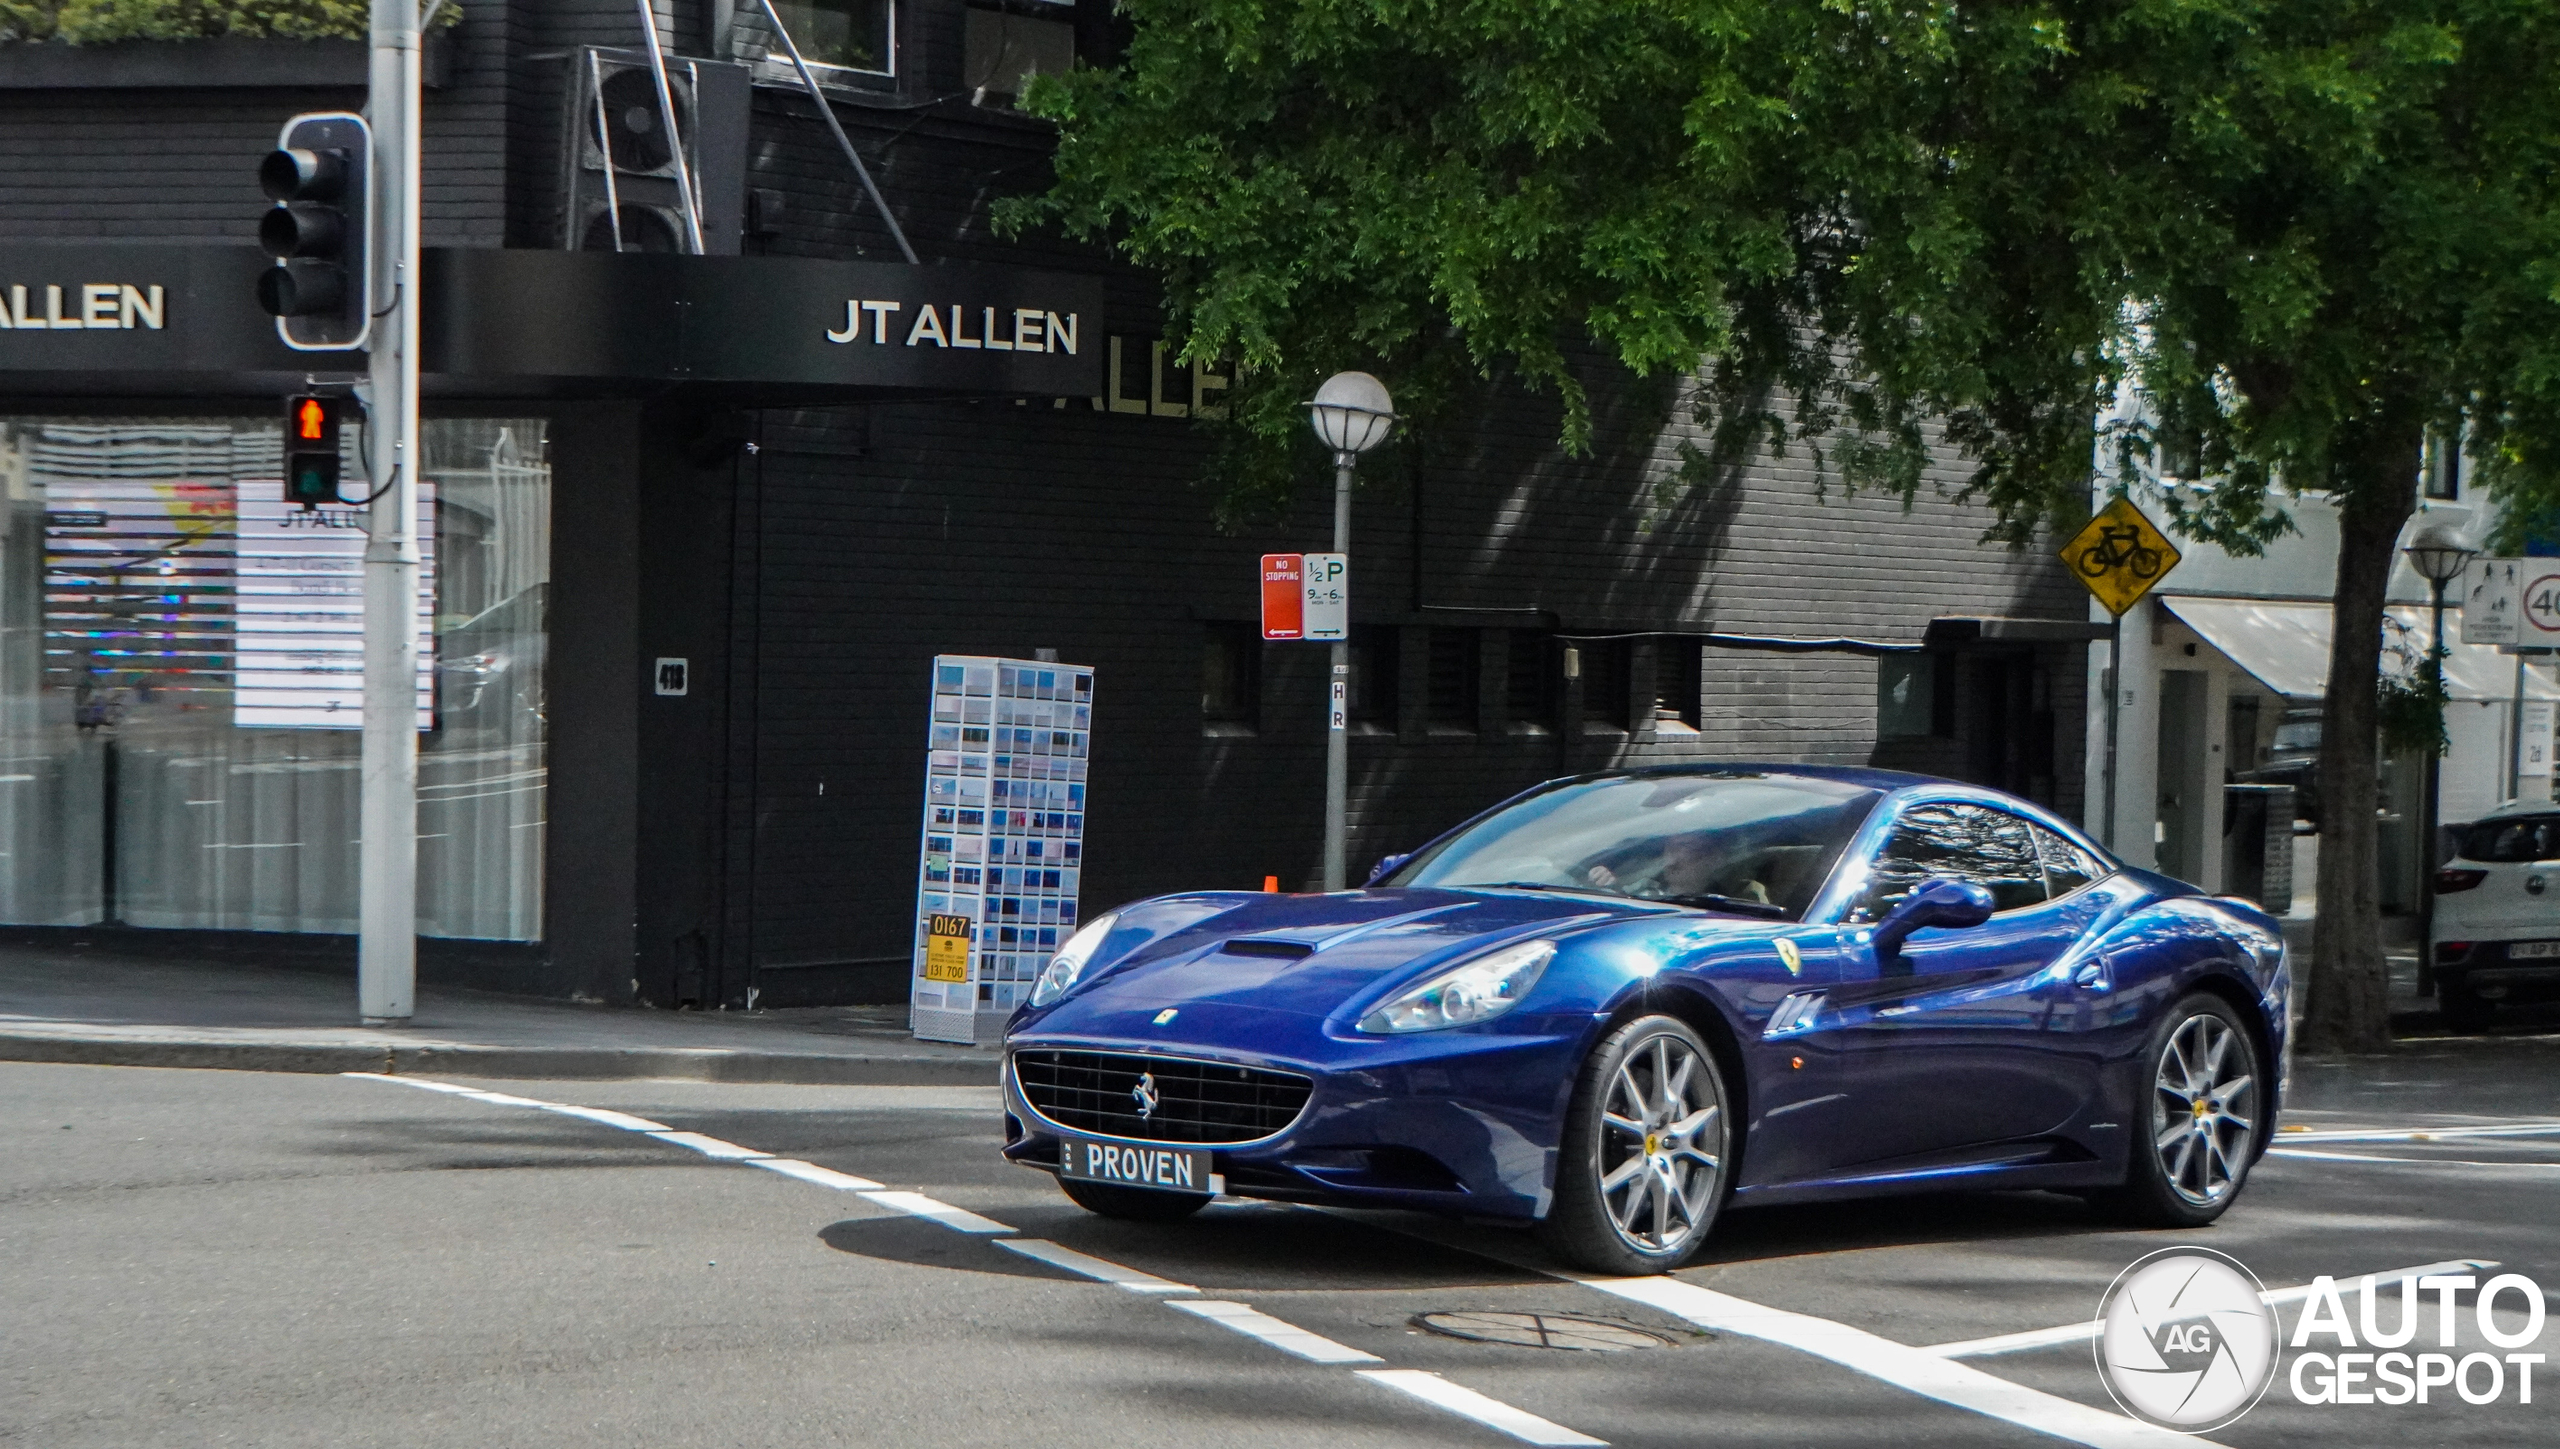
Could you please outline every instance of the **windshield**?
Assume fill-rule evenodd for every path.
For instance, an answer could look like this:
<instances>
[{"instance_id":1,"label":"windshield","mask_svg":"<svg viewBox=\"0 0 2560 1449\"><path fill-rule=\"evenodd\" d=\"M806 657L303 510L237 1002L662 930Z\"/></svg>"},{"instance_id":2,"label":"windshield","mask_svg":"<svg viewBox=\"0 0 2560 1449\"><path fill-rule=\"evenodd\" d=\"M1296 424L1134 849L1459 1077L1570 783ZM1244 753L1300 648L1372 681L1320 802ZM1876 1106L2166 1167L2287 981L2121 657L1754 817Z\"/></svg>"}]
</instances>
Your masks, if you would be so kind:
<instances>
[{"instance_id":1,"label":"windshield","mask_svg":"<svg viewBox=\"0 0 2560 1449\"><path fill-rule=\"evenodd\" d=\"M1881 791L1798 775L1729 774L1619 777L1559 785L1494 813L1423 852L1380 883L1405 887L1506 886L1594 892L1800 919Z\"/></svg>"}]
</instances>

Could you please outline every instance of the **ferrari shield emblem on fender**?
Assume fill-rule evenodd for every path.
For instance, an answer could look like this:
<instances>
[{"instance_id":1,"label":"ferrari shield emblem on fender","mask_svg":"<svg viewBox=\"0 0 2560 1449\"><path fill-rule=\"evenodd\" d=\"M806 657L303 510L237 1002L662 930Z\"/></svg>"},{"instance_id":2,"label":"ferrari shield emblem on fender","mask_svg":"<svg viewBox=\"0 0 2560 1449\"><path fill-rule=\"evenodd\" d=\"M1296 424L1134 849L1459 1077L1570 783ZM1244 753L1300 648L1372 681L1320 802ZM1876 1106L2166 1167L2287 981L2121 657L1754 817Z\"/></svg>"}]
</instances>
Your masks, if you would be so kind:
<instances>
[{"instance_id":1,"label":"ferrari shield emblem on fender","mask_svg":"<svg viewBox=\"0 0 2560 1449\"><path fill-rule=\"evenodd\" d=\"M1777 953L1791 976L1801 975L1802 958L1799 950L1791 940L1784 938L1777 938L1774 943Z\"/></svg>"}]
</instances>

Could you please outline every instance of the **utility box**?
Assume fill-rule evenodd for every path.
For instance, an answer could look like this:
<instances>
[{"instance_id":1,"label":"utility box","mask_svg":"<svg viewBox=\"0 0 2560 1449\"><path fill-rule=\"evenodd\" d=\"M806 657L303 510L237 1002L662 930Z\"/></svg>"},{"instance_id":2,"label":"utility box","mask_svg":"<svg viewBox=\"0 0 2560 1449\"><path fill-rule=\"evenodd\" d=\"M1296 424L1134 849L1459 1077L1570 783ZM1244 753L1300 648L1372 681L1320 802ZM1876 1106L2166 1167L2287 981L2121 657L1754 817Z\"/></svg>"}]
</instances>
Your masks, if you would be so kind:
<instances>
[{"instance_id":1,"label":"utility box","mask_svg":"<svg viewBox=\"0 0 2560 1449\"><path fill-rule=\"evenodd\" d=\"M919 1039L968 1044L994 1044L1042 970L1077 927L1094 677L1090 667L982 656L938 656L933 663L926 789L911 979L911 1029Z\"/></svg>"}]
</instances>

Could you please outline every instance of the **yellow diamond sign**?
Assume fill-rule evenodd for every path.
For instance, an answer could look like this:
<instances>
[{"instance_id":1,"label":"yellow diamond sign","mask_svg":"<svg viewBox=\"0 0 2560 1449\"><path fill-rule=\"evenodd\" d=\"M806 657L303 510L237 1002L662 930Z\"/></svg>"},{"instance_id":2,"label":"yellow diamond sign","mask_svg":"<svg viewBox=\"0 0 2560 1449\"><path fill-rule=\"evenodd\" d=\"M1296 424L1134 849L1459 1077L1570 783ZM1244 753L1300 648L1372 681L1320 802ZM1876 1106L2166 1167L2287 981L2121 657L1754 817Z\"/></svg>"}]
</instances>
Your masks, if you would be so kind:
<instances>
[{"instance_id":1,"label":"yellow diamond sign","mask_svg":"<svg viewBox=\"0 0 2560 1449\"><path fill-rule=\"evenodd\" d=\"M2120 616L2142 597L2181 560L2181 553L2155 525L2127 500L2119 496L2058 551L2061 558L2095 598L2114 615Z\"/></svg>"}]
</instances>

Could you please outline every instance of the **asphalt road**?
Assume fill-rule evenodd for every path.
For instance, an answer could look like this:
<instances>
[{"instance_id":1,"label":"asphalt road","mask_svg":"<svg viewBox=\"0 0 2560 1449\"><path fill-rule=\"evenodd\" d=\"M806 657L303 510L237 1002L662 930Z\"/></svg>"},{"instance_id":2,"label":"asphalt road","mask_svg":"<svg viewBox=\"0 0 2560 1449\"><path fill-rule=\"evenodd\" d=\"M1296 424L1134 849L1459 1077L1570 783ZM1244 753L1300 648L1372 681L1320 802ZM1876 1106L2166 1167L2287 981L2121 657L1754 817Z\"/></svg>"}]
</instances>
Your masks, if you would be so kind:
<instances>
[{"instance_id":1,"label":"asphalt road","mask_svg":"<svg viewBox=\"0 0 2560 1449\"><path fill-rule=\"evenodd\" d=\"M1704 1262L1671 1280L1611 1288L1553 1276L1523 1234L1416 1218L1223 1203L1170 1229L1107 1222L1078 1212L1040 1175L998 1162L993 1088L753 1086L671 1082L455 1083L516 1102L367 1078L0 1064L0 1442L40 1445L728 1445L1497 1446L1544 1440L1632 1446L2174 1444L2115 1414L2083 1340L1963 1359L1912 1350L2087 1321L2114 1276L2148 1250L2191 1241L2237 1256L2270 1288L2465 1259L2560 1285L2560 1037L2421 1048L2378 1066L2298 1066L2293 1128L2220 1226L2184 1236L2110 1229L2073 1199L2039 1194L1955 1196L1729 1215ZM2207 1440L2228 1446L2554 1443L2560 1367L2479 1406L2438 1387L2426 1405L2305 1406L2281 1376L2255 1410ZM1465 1341L1416 1329L1415 1315L1454 1310L1584 1315L1653 1331L1661 1348L1591 1353ZM2488 1349L2466 1297L2455 1316L2456 1355ZM2560 1359L2560 1311L2520 1350ZM2525 1135L2439 1135L2446 1127L2521 1129ZM2438 1331L2431 1296L2416 1353ZM2495 1323L2524 1323L2512 1293ZM539 1104L606 1109L601 1121Z\"/></svg>"}]
</instances>

